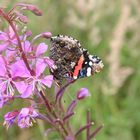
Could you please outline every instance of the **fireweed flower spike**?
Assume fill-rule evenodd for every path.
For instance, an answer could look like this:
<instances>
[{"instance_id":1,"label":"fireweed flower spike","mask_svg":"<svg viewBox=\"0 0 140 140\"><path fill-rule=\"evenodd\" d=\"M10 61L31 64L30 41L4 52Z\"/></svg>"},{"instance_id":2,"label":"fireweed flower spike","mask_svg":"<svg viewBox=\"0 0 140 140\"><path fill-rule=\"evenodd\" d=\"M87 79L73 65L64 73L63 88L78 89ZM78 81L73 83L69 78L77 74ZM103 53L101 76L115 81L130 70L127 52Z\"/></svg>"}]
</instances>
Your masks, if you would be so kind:
<instances>
[{"instance_id":1,"label":"fireweed flower spike","mask_svg":"<svg viewBox=\"0 0 140 140\"><path fill-rule=\"evenodd\" d=\"M71 118L76 115L75 111L76 107L79 102L84 100L87 96L91 96L87 88L82 88L78 91L76 97L71 101L67 107L63 104L62 100L64 93L69 86L73 84L76 80L70 81L61 87L53 93L48 88L52 87L53 83L55 84L53 75L47 74L47 69L52 70L57 67L52 59L49 58L46 54L48 47L45 42L40 42L38 45L36 40L41 40L41 38L50 39L53 35L49 32L44 32L32 38L32 31L28 30L26 27L20 26L28 23L28 18L24 12L25 10L30 11L36 15L41 17L42 13L36 6L28 4L18 3L6 13L4 9L0 8L0 16L9 24L8 29L4 31L0 31L0 108L2 109L4 105L7 105L11 101L15 102L19 99L29 101L28 103L30 107L26 107L23 105L20 109L8 112L4 116L4 121L3 125L9 128L15 124L22 128L31 127L36 120L40 119L50 126L47 132L47 136L51 134L55 134L55 131L59 133L61 138L59 139L70 140L76 140L79 135L84 131L86 131L86 140L91 140L104 125L99 126L93 133L90 129L93 124L89 111L87 114L87 120L86 124L82 126L76 131L73 127L71 122Z\"/></svg>"}]
</instances>

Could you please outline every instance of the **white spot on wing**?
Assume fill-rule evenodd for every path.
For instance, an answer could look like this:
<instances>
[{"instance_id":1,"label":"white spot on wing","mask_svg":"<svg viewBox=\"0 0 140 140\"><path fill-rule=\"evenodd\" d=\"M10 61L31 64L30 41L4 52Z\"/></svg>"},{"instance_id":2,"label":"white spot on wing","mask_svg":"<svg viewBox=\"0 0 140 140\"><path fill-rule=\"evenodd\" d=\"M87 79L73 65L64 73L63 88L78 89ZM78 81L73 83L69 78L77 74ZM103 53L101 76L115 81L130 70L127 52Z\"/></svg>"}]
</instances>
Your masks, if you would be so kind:
<instances>
[{"instance_id":1,"label":"white spot on wing","mask_svg":"<svg viewBox=\"0 0 140 140\"><path fill-rule=\"evenodd\" d=\"M87 70L87 77L91 76L91 67L88 67Z\"/></svg>"},{"instance_id":2,"label":"white spot on wing","mask_svg":"<svg viewBox=\"0 0 140 140\"><path fill-rule=\"evenodd\" d=\"M79 48L81 45L79 42L78 44Z\"/></svg>"},{"instance_id":3,"label":"white spot on wing","mask_svg":"<svg viewBox=\"0 0 140 140\"><path fill-rule=\"evenodd\" d=\"M92 59L94 63L95 62L97 61L97 58L94 58Z\"/></svg>"},{"instance_id":4,"label":"white spot on wing","mask_svg":"<svg viewBox=\"0 0 140 140\"><path fill-rule=\"evenodd\" d=\"M77 79L77 76L73 76L74 79Z\"/></svg>"},{"instance_id":5,"label":"white spot on wing","mask_svg":"<svg viewBox=\"0 0 140 140\"><path fill-rule=\"evenodd\" d=\"M89 60L89 65L92 66L94 64L90 61Z\"/></svg>"},{"instance_id":6,"label":"white spot on wing","mask_svg":"<svg viewBox=\"0 0 140 140\"><path fill-rule=\"evenodd\" d=\"M87 50L83 48L83 51L87 51Z\"/></svg>"},{"instance_id":7,"label":"white spot on wing","mask_svg":"<svg viewBox=\"0 0 140 140\"><path fill-rule=\"evenodd\" d=\"M92 60L93 58L92 57L94 56L90 55L89 54L89 59Z\"/></svg>"},{"instance_id":8,"label":"white spot on wing","mask_svg":"<svg viewBox=\"0 0 140 140\"><path fill-rule=\"evenodd\" d=\"M74 67L76 63L75 62L71 62L71 67L73 68Z\"/></svg>"},{"instance_id":9,"label":"white spot on wing","mask_svg":"<svg viewBox=\"0 0 140 140\"><path fill-rule=\"evenodd\" d=\"M60 35L60 37L63 37L63 35Z\"/></svg>"},{"instance_id":10,"label":"white spot on wing","mask_svg":"<svg viewBox=\"0 0 140 140\"><path fill-rule=\"evenodd\" d=\"M93 55L89 55L89 59L94 62L98 61L97 60L97 58L95 58L97 57L93 58Z\"/></svg>"},{"instance_id":11,"label":"white spot on wing","mask_svg":"<svg viewBox=\"0 0 140 140\"><path fill-rule=\"evenodd\" d=\"M102 69L104 66L104 65L102 61L100 61L99 65Z\"/></svg>"}]
</instances>

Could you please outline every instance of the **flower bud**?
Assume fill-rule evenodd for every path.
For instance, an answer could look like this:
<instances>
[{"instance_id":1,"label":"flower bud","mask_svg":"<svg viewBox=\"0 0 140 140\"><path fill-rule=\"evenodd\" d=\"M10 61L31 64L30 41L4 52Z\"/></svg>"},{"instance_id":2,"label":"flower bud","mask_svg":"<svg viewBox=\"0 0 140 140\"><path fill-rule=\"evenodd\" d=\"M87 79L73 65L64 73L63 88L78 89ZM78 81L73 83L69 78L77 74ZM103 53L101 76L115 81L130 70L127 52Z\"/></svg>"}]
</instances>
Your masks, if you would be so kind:
<instances>
[{"instance_id":1,"label":"flower bud","mask_svg":"<svg viewBox=\"0 0 140 140\"><path fill-rule=\"evenodd\" d=\"M45 32L41 34L43 35L42 36L47 39L52 37L52 33L50 32Z\"/></svg>"},{"instance_id":2,"label":"flower bud","mask_svg":"<svg viewBox=\"0 0 140 140\"><path fill-rule=\"evenodd\" d=\"M25 33L27 37L30 37L32 35L32 31L26 31L26 33Z\"/></svg>"},{"instance_id":3,"label":"flower bud","mask_svg":"<svg viewBox=\"0 0 140 140\"><path fill-rule=\"evenodd\" d=\"M32 12L36 15L38 16L42 16L42 14L41 10L39 10L36 6L32 5L28 5L26 8Z\"/></svg>"},{"instance_id":4,"label":"flower bud","mask_svg":"<svg viewBox=\"0 0 140 140\"><path fill-rule=\"evenodd\" d=\"M23 9L26 9L30 11L35 14L35 15L40 16L42 15L42 11L37 7L33 5L29 4L25 4L21 3L16 5L19 6L23 7Z\"/></svg>"},{"instance_id":5,"label":"flower bud","mask_svg":"<svg viewBox=\"0 0 140 140\"><path fill-rule=\"evenodd\" d=\"M90 94L87 88L81 88L77 93L77 99L79 100L83 99L88 96L90 96Z\"/></svg>"},{"instance_id":6,"label":"flower bud","mask_svg":"<svg viewBox=\"0 0 140 140\"><path fill-rule=\"evenodd\" d=\"M27 16L21 14L21 15L18 16L20 21L24 23L25 24L29 23L28 22L28 20Z\"/></svg>"}]
</instances>

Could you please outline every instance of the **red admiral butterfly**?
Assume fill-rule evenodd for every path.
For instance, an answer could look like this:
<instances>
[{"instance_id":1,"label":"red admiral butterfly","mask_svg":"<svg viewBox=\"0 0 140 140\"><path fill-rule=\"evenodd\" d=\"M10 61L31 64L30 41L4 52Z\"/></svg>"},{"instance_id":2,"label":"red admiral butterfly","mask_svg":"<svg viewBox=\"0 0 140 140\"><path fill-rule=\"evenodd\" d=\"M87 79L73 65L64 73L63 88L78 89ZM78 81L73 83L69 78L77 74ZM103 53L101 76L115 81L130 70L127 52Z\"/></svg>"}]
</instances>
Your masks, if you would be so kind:
<instances>
[{"instance_id":1,"label":"red admiral butterfly","mask_svg":"<svg viewBox=\"0 0 140 140\"><path fill-rule=\"evenodd\" d=\"M60 86L61 84L63 79L67 78L76 79L87 77L88 77L94 74L95 73L100 72L104 65L103 65L102 61L98 56L94 55L90 55L86 49L82 48L82 47L79 41L71 37L62 35L57 35L59 36L51 37L51 41L50 58L54 61L55 65L55 69L51 69L51 73L53 74L55 79Z\"/></svg>"}]
</instances>

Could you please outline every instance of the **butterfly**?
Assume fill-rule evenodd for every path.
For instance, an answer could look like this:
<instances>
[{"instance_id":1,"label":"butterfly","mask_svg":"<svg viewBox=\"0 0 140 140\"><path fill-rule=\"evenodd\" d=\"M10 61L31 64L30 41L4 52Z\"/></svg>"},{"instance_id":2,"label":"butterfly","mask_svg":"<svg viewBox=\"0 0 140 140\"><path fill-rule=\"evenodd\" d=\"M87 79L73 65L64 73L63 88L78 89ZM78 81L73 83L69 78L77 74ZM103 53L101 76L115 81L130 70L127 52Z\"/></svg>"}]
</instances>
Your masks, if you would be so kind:
<instances>
[{"instance_id":1,"label":"butterfly","mask_svg":"<svg viewBox=\"0 0 140 140\"><path fill-rule=\"evenodd\" d=\"M80 78L88 77L92 75L94 75L94 73L96 73L100 72L103 68L104 66L102 61L98 56L94 55L90 55L88 51L82 47L79 41L69 36L63 35L59 35L57 36L51 37L51 46L50 53L49 57L54 61L55 66L54 68L50 70L53 75L55 80L57 81L58 85L61 85L63 79L67 79L69 78L75 80L79 79Z\"/></svg>"}]
</instances>

